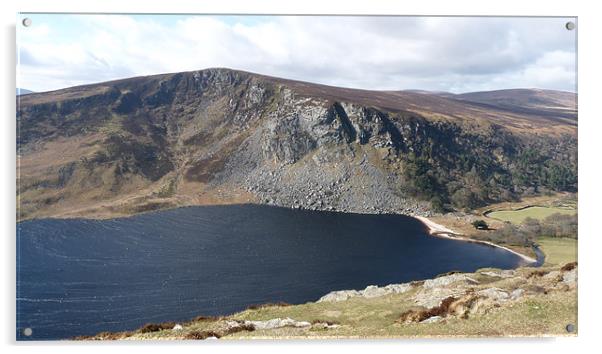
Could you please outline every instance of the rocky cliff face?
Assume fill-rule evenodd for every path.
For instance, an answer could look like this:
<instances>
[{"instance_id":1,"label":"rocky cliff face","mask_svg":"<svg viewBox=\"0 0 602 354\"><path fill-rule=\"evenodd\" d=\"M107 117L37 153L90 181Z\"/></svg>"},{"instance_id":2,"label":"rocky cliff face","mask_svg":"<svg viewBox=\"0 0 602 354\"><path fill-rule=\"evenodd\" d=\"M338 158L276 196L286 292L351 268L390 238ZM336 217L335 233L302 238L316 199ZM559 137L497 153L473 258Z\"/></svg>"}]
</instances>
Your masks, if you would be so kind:
<instances>
[{"instance_id":1,"label":"rocky cliff face","mask_svg":"<svg viewBox=\"0 0 602 354\"><path fill-rule=\"evenodd\" d=\"M19 97L17 146L19 157L18 192L20 218L81 215L105 217L181 205L251 202L274 204L288 207L368 212L427 213L433 208L467 207L480 202L512 198L522 193L548 189L576 189L576 116L567 118L567 108L560 119L539 116L490 107L474 106L467 102L427 94L365 91L326 87L225 69L210 70L135 78Z\"/></svg>"}]
</instances>

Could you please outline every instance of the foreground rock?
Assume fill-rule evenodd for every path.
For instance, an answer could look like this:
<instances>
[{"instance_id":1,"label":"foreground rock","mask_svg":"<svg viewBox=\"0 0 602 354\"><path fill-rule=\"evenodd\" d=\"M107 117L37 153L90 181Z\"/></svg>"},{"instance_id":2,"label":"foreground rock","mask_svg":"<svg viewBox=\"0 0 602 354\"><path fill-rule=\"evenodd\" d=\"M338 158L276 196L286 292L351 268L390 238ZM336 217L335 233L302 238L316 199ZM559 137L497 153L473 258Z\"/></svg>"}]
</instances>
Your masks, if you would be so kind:
<instances>
[{"instance_id":1,"label":"foreground rock","mask_svg":"<svg viewBox=\"0 0 602 354\"><path fill-rule=\"evenodd\" d=\"M491 309L499 307L504 303L516 301L527 295L545 293L549 291L561 291L575 289L577 280L577 272L576 263L570 263L558 270L534 270L523 275L519 275L515 270L485 271L472 274L458 273L450 274L419 282L399 284L392 284L384 287L370 286L363 290L346 290L332 292L320 298L317 302L336 302L345 301L355 297L372 298L397 293L404 293L412 289L416 290L412 298L417 308L403 313L398 320L401 324L414 322L427 323L439 322L450 316L465 318L472 314L479 313L485 313ZM501 281L508 279L515 279L509 289L504 289L494 286L485 286L476 278L481 278L485 281L490 282L494 279Z\"/></svg>"},{"instance_id":2,"label":"foreground rock","mask_svg":"<svg viewBox=\"0 0 602 354\"><path fill-rule=\"evenodd\" d=\"M296 328L310 327L312 323L304 321L297 321L290 318L281 319L278 318L265 321L245 321L244 324L251 325L258 330L265 330L286 327L298 327Z\"/></svg>"},{"instance_id":3,"label":"foreground rock","mask_svg":"<svg viewBox=\"0 0 602 354\"><path fill-rule=\"evenodd\" d=\"M388 285L384 287L380 287L372 285L367 287L363 290L359 291L355 290L349 290L335 291L327 294L320 298L317 302L333 302L344 301L349 299L353 297L358 297L371 298L378 297L394 293L402 293L406 292L414 286L410 283L406 283L404 284L394 284Z\"/></svg>"}]
</instances>

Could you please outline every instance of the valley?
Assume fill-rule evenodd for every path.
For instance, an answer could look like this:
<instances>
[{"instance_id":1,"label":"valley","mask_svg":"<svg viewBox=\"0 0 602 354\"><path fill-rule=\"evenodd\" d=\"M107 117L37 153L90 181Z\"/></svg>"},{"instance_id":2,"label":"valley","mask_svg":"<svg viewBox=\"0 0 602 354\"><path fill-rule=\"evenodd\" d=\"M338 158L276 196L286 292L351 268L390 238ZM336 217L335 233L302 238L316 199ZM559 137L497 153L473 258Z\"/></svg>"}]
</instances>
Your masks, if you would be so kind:
<instances>
[{"instance_id":1,"label":"valley","mask_svg":"<svg viewBox=\"0 0 602 354\"><path fill-rule=\"evenodd\" d=\"M309 275L325 274L324 285L297 291L286 276L292 269L305 275L311 268L292 263L269 294L257 293L258 305L240 312L249 301L248 278L237 273L221 299L236 299L230 304L201 303L198 307L181 306L162 313L144 305L132 319L122 317L119 330L93 335L85 334L82 339L190 339L254 337L392 337L420 335L562 335L566 322L576 323L577 153L576 94L550 90L519 89L459 94L418 91L371 91L327 86L223 68L133 78L17 96L17 227L28 232L23 239L30 248L30 273L23 271L35 294L37 261L46 259L57 267L43 278L58 289L51 299L59 301L82 290L64 293L63 279L52 279L52 275L79 271L79 254L107 248L106 252L89 256L88 272L99 263L101 276L112 259L115 270L138 256L140 269L135 272L115 271L129 281L135 280L131 293L142 291L156 308L165 310L165 300L186 283L195 291L214 291L196 278L218 273L190 273L203 251L240 238L240 259L259 256L248 251L268 238L288 253L301 245L296 233L308 229L309 221L286 229L311 214L329 237L353 237L354 243L340 242L322 249L308 239L318 231L302 238L308 255L373 241L365 237L387 237L375 252L393 251L385 257L355 254L370 248L361 246L338 258L372 260L347 278L340 276L359 263L354 261L337 273L325 264ZM275 231L268 230L251 217L241 230L241 210L261 210ZM172 319L175 314L189 322L151 324L136 331L119 332L140 325L136 318ZM173 261L191 250L186 241L198 248L181 271L172 271ZM526 266L538 256L532 246L539 245L547 259L540 270ZM59 338L66 334L42 315L48 338ZM263 304L284 289L295 304ZM186 293L188 304L210 300L215 293ZM22 297L27 314L35 317L38 298ZM177 219L171 216L196 210L221 210L211 218L196 213ZM401 266L403 260L428 253L429 262ZM98 286L110 301L122 287ZM398 250L413 250L408 245L429 244L403 258ZM417 231L388 223L406 219ZM192 322L194 308L211 310ZM376 280L375 275L388 275L363 290L352 290ZM268 264L282 267L297 254ZM434 260L442 262L442 274L433 273ZM268 269L256 273L273 281ZM446 234L447 238L428 237L426 225L434 236ZM341 280L340 290L326 286ZM367 271L361 282L354 282L361 271ZM264 256L252 264L266 266ZM281 212L288 223L276 221ZM174 274L180 283L170 287ZM324 255L314 265L331 259ZM240 286L242 293L227 292ZM222 284L219 278L205 284ZM251 240L245 232L255 230ZM61 262L76 262L77 268Z\"/></svg>"}]
</instances>

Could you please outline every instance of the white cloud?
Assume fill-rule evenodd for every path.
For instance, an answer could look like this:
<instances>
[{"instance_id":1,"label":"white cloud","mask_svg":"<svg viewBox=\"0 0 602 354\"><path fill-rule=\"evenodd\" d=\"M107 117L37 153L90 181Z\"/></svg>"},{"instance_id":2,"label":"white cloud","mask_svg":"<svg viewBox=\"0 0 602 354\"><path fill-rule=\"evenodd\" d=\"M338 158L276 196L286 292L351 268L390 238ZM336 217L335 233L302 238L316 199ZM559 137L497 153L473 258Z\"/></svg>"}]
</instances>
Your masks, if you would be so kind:
<instances>
[{"instance_id":1,"label":"white cloud","mask_svg":"<svg viewBox=\"0 0 602 354\"><path fill-rule=\"evenodd\" d=\"M156 16L90 15L72 16L66 21L73 27L67 30L60 25L34 22L34 27L19 30L21 66L18 71L20 87L40 91L131 76L202 69L209 67L228 67L288 78L341 86L375 89L418 89L468 91L518 87L534 87L573 90L575 82L575 34L564 29L565 18L473 18L347 17L263 17L248 21L236 21L232 17L192 16L168 22Z\"/></svg>"}]
</instances>

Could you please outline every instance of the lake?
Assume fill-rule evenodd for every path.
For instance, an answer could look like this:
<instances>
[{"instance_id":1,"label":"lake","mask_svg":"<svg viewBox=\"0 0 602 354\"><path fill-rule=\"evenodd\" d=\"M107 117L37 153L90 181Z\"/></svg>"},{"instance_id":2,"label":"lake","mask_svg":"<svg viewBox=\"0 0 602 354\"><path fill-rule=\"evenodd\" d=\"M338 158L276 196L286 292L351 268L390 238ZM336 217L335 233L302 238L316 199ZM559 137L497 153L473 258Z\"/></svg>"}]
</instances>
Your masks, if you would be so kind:
<instances>
[{"instance_id":1,"label":"lake","mask_svg":"<svg viewBox=\"0 0 602 354\"><path fill-rule=\"evenodd\" d=\"M149 322L184 321L199 315L221 315L240 311L253 304L273 302L303 303L316 300L330 291L345 289L362 289L369 285L384 285L428 278L453 270L471 272L483 267L514 268L524 262L518 256L495 247L429 236L425 225L416 219L399 215L373 215L301 210L255 205L229 205L180 208L109 220L73 219L40 219L17 223L17 339L61 339L107 331L133 330ZM24 328L32 328L32 336L26 337L21 334Z\"/></svg>"}]
</instances>

